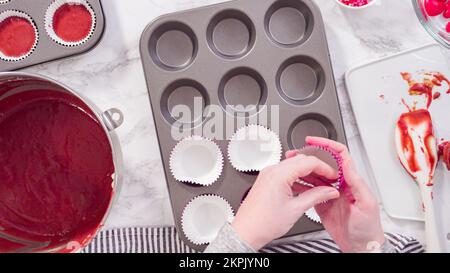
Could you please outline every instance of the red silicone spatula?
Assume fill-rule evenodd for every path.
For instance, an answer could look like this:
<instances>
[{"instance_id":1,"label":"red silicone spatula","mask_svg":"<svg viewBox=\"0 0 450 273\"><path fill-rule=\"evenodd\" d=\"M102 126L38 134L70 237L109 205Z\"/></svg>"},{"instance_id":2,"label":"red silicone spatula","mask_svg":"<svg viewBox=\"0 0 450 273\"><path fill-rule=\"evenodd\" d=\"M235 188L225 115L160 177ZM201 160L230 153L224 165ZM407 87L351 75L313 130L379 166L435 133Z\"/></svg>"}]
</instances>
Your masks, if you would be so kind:
<instances>
[{"instance_id":1,"label":"red silicone spatula","mask_svg":"<svg viewBox=\"0 0 450 273\"><path fill-rule=\"evenodd\" d=\"M441 252L433 203L433 179L437 164L438 151L437 146L437 142L434 133L432 121L430 114L427 110L423 109L404 113L398 121L395 133L396 148L399 160L410 175L412 176L419 186L421 192L423 208L425 216L425 227L427 248L427 252Z\"/></svg>"}]
</instances>

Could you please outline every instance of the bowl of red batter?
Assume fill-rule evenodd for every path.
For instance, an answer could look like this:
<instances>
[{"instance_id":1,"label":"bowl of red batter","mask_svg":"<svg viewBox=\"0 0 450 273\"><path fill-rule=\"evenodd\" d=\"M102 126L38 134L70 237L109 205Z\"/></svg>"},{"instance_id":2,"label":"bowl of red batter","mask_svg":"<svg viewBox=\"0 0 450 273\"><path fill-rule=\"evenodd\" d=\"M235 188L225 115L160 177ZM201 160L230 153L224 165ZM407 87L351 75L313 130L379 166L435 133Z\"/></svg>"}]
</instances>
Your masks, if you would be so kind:
<instances>
[{"instance_id":1,"label":"bowl of red batter","mask_svg":"<svg viewBox=\"0 0 450 273\"><path fill-rule=\"evenodd\" d=\"M102 226L105 221L118 190L121 161L121 151L115 131L123 122L123 115L118 109L112 109L102 112L94 105L59 83L47 78L24 73L0 73L0 252L76 252L88 244Z\"/></svg>"}]
</instances>

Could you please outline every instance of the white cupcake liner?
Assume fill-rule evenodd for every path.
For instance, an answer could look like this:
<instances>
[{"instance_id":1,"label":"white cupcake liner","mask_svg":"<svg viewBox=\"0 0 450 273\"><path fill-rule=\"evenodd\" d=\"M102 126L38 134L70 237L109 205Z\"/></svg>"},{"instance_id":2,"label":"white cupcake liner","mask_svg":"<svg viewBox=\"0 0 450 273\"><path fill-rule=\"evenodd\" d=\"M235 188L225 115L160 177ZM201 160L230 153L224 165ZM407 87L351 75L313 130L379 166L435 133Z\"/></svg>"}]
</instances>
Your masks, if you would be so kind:
<instances>
[{"instance_id":1,"label":"white cupcake liner","mask_svg":"<svg viewBox=\"0 0 450 273\"><path fill-rule=\"evenodd\" d=\"M211 243L216 237L220 230L226 222L231 223L234 218L234 214L232 206L223 198L217 195L202 195L196 197L190 201L184 209L182 215L181 223L183 232L189 241L196 245L202 245Z\"/></svg>"},{"instance_id":2,"label":"white cupcake liner","mask_svg":"<svg viewBox=\"0 0 450 273\"><path fill-rule=\"evenodd\" d=\"M0 0L0 4L5 4L11 1L12 0Z\"/></svg>"},{"instance_id":3,"label":"white cupcake liner","mask_svg":"<svg viewBox=\"0 0 450 273\"><path fill-rule=\"evenodd\" d=\"M281 143L278 135L265 127L258 125L249 125L238 130L232 137L228 146L228 157L231 164L237 171L244 172L258 172L269 166L277 164L281 161L282 151Z\"/></svg>"},{"instance_id":4,"label":"white cupcake liner","mask_svg":"<svg viewBox=\"0 0 450 273\"><path fill-rule=\"evenodd\" d=\"M184 139L177 144L171 153L169 165L172 174L175 179L180 182L195 184L203 186L209 186L215 183L219 178L223 170L223 155L219 147L211 140L198 136L192 136Z\"/></svg>"},{"instance_id":5,"label":"white cupcake liner","mask_svg":"<svg viewBox=\"0 0 450 273\"><path fill-rule=\"evenodd\" d=\"M0 22L2 22L7 19L11 17L18 17L23 18L30 22L30 23L33 27L35 34L35 41L30 51L22 56L16 57L7 56L0 51L0 59L6 61L11 62L15 62L23 60L29 57L35 50L37 46L39 39L39 33L36 24L32 18L32 17L27 14L24 12L16 10L7 10L1 13L0 14Z\"/></svg>"},{"instance_id":6,"label":"white cupcake liner","mask_svg":"<svg viewBox=\"0 0 450 273\"><path fill-rule=\"evenodd\" d=\"M47 33L52 40L57 43L63 46L70 47L74 47L79 46L87 42L94 34L97 22L96 15L94 10L92 6L85 0L55 0L47 9L45 16L45 28ZM56 11L65 4L73 4L84 5L87 9L91 15L92 19L92 25L89 34L83 39L79 41L75 42L69 42L64 40L57 35L54 30L53 23L53 18Z\"/></svg>"},{"instance_id":7,"label":"white cupcake liner","mask_svg":"<svg viewBox=\"0 0 450 273\"><path fill-rule=\"evenodd\" d=\"M322 224L320 217L317 213L315 209L313 208L309 209L309 210L305 212L305 216L312 221L318 223L318 224Z\"/></svg>"}]
</instances>

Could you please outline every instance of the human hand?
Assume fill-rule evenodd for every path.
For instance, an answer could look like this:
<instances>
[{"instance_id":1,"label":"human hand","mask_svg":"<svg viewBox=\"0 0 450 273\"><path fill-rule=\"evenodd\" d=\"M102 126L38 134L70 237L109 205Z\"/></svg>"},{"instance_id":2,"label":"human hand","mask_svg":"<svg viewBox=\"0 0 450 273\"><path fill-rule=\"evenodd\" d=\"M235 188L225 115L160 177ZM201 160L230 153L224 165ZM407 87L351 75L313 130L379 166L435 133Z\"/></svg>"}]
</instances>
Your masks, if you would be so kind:
<instances>
[{"instance_id":1,"label":"human hand","mask_svg":"<svg viewBox=\"0 0 450 273\"><path fill-rule=\"evenodd\" d=\"M365 252L372 251L374 246L380 246L386 241L381 224L380 215L380 211L377 201L364 181L358 174L346 146L342 144L326 139L313 137L308 137L306 140L307 144L312 145L329 147L340 154L343 160L343 168L346 184L341 190L340 197L323 204L316 205L315 208L320 217L323 224L330 235L343 252ZM296 151L291 151L286 154L287 158L294 158L298 155Z\"/></svg>"},{"instance_id":2,"label":"human hand","mask_svg":"<svg viewBox=\"0 0 450 273\"><path fill-rule=\"evenodd\" d=\"M281 237L287 233L304 213L309 209L320 203L339 197L339 193L336 189L326 186L304 189L301 196L297 196L293 189L299 177L304 177L314 173L331 180L336 180L338 176L337 172L330 166L314 157L302 155L297 155L285 160L277 165L269 167L263 170L258 177L254 185L238 211L234 220L232 226L239 236L250 245L253 249L258 250L270 242Z\"/></svg>"}]
</instances>

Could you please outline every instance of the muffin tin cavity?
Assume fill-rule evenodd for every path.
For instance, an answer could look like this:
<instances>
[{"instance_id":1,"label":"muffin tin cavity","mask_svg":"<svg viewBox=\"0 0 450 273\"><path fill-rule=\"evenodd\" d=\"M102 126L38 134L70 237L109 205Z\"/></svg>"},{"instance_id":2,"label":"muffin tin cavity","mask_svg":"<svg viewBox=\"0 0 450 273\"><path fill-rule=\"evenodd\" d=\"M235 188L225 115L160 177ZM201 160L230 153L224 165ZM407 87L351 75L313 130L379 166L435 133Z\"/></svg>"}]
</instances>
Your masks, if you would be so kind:
<instances>
[{"instance_id":1,"label":"muffin tin cavity","mask_svg":"<svg viewBox=\"0 0 450 273\"><path fill-rule=\"evenodd\" d=\"M263 106L266 103L268 94L267 86L261 75L256 71L249 68L241 67L232 70L225 75L219 85L219 100L223 108L233 113L238 112L246 112L255 111L255 107Z\"/></svg>"},{"instance_id":2,"label":"muffin tin cavity","mask_svg":"<svg viewBox=\"0 0 450 273\"><path fill-rule=\"evenodd\" d=\"M100 40L103 34L105 24L105 20L100 0L20 0L0 1L0 14L7 14L12 12L26 14L21 18L26 18L32 25L35 30L35 41L31 49L18 56L10 56L4 54L0 59L0 72L17 70L22 68L84 53L94 48ZM17 36L22 39L15 39L12 44L9 38L1 39L0 43L7 43L7 46L12 46L16 51L20 48L29 48L33 37L28 33L24 33L24 28L17 25L13 28L10 23L7 35L11 37ZM5 48L5 44L0 47Z\"/></svg>"},{"instance_id":3,"label":"muffin tin cavity","mask_svg":"<svg viewBox=\"0 0 450 273\"><path fill-rule=\"evenodd\" d=\"M197 125L203 121L203 111L198 110L203 109L209 104L209 97L205 88L199 83L193 80L185 79L183 80L179 80L174 82L167 87L162 96L160 108L162 114L168 123L172 124L177 123L186 124L194 126ZM184 109L188 110L191 114L190 116L186 115L186 111ZM201 106L198 109L197 106Z\"/></svg>"},{"instance_id":4,"label":"muffin tin cavity","mask_svg":"<svg viewBox=\"0 0 450 273\"><path fill-rule=\"evenodd\" d=\"M277 73L277 88L280 94L287 102L300 105L309 104L318 99L322 93L325 85L325 75L323 70L319 63L310 57L302 56L296 56L284 62Z\"/></svg>"},{"instance_id":5,"label":"muffin tin cavity","mask_svg":"<svg viewBox=\"0 0 450 273\"><path fill-rule=\"evenodd\" d=\"M237 10L226 10L215 16L210 23L207 30L207 40L210 47L216 54L224 58L228 58L230 59L242 57L250 51L255 42L255 29L254 25L248 16Z\"/></svg>"},{"instance_id":6,"label":"muffin tin cavity","mask_svg":"<svg viewBox=\"0 0 450 273\"><path fill-rule=\"evenodd\" d=\"M267 34L272 40L275 43L279 45L291 47L299 45L306 41L311 34L314 26L314 22L312 12L304 2L295 0L282 0L274 3L269 9L265 18L265 27Z\"/></svg>"},{"instance_id":7,"label":"muffin tin cavity","mask_svg":"<svg viewBox=\"0 0 450 273\"><path fill-rule=\"evenodd\" d=\"M289 129L288 134L288 144L290 149L302 149L305 145L305 139L307 136L311 136L327 138L334 140L337 140L337 133L335 128L330 120L323 116L318 114L307 114L296 119Z\"/></svg>"},{"instance_id":8,"label":"muffin tin cavity","mask_svg":"<svg viewBox=\"0 0 450 273\"><path fill-rule=\"evenodd\" d=\"M153 61L162 68L168 70L180 70L190 65L195 58L198 48L197 38L191 28L184 24L177 22L169 22L164 24L157 29L150 40L149 48Z\"/></svg>"},{"instance_id":9,"label":"muffin tin cavity","mask_svg":"<svg viewBox=\"0 0 450 273\"><path fill-rule=\"evenodd\" d=\"M148 25L142 35L140 49L169 192L175 221L182 239L194 249L202 251L207 240L192 241L192 230L183 230L182 217L183 211L189 202L198 196L211 194L222 197L237 211L246 192L254 183L260 170L281 160L284 151L303 147L306 136L322 136L345 143L345 136L321 13L314 0L234 0L223 3L162 16ZM183 137L198 136L208 138L216 144L224 157L222 173L214 183L204 183L200 186L190 183L184 183L171 172L171 153ZM198 166L188 167L186 173L193 177L211 167L211 159L198 150L198 157L190 156L183 165L192 162ZM322 230L323 226L303 217L286 236L302 234ZM208 237L208 230L216 224L213 219L205 218L205 226L197 227L198 235ZM190 110L191 116L180 116L181 108Z\"/></svg>"}]
</instances>

